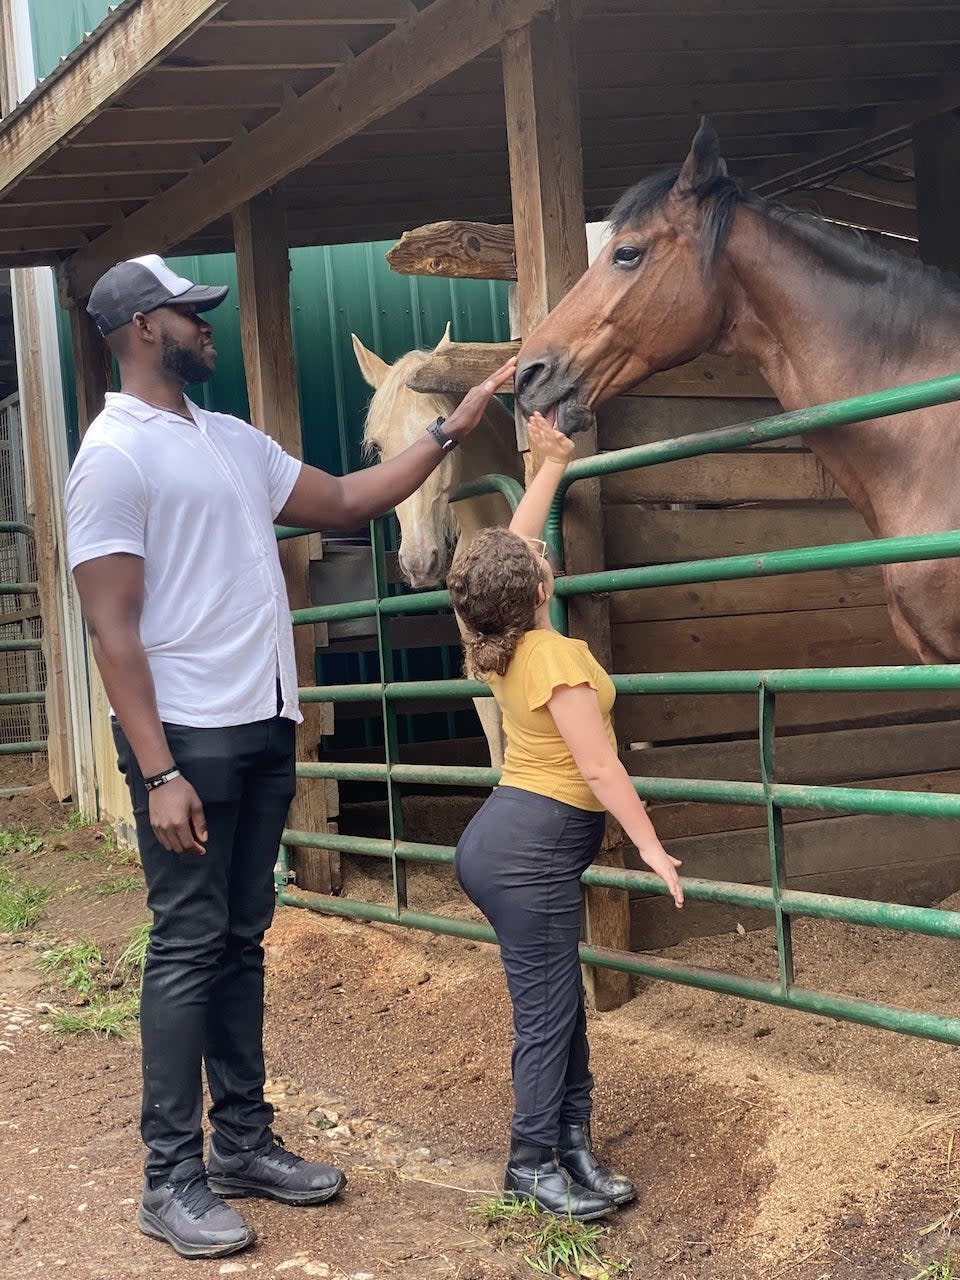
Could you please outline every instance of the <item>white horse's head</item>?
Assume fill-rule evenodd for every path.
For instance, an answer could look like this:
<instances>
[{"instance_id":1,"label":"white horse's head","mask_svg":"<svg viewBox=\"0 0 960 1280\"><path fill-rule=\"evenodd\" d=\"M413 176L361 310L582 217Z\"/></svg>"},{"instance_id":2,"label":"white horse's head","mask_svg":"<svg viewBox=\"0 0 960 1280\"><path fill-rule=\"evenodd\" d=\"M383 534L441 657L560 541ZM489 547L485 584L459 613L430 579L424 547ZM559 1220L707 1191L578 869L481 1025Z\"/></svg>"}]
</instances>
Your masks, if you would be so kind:
<instances>
[{"instance_id":1,"label":"white horse's head","mask_svg":"<svg viewBox=\"0 0 960 1280\"><path fill-rule=\"evenodd\" d=\"M410 390L406 384L432 352L413 350L389 365L352 335L353 347L364 379L374 390L363 431L364 454L386 462L423 437L426 425L439 416L448 416L456 403L449 398ZM449 501L460 482L460 451L451 451L415 493L395 508L401 531L399 562L405 578L413 587L428 587L442 582L448 569L458 529ZM449 343L450 324L436 350Z\"/></svg>"}]
</instances>

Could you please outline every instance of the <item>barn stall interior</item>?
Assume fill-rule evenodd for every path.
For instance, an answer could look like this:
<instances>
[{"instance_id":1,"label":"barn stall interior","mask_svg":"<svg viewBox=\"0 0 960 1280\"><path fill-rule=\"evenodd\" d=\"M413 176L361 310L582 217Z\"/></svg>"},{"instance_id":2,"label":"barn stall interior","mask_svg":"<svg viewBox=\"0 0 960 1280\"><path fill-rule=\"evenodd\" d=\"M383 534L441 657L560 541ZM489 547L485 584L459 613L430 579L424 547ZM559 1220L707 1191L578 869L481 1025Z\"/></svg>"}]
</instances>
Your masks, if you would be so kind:
<instances>
[{"instance_id":1,"label":"barn stall interior","mask_svg":"<svg viewBox=\"0 0 960 1280\"><path fill-rule=\"evenodd\" d=\"M745 11L694 9L660 3L431 0L275 0L268 18L257 0L125 0L21 102L10 88L0 132L0 263L25 281L17 304L22 334L41 328L25 268L54 265L69 318L80 430L98 410L111 371L82 303L100 272L134 253L236 254L240 319L251 419L297 453L303 445L288 279L290 248L395 237L422 224L468 219L500 227L427 231L415 241L405 271L517 280L519 335L526 335L577 279L588 261L584 226L638 178L681 161L701 111L717 126L731 172L761 194L859 228L888 248L947 267L960 264L953 214L957 191L960 14L947 4L767 0ZM877 565L811 573L570 595L570 624L617 673L641 673L902 664L885 610ZM580 481L570 491L562 534L570 574L864 539L864 524L795 437ZM677 786L652 809L660 833L696 877L754 884L768 881L768 819L783 825L781 879L768 893L819 891L926 905L957 888L955 822L684 798L697 789ZM400 745L388 714L384 748L322 758L346 695L331 688L304 701L303 779L293 813L291 847L299 889L338 891L340 849L382 854L406 823L407 855L453 839L439 812L462 819L482 792L466 790L455 808L421 799L437 759L480 765L479 746ZM946 688L780 693L777 700L777 781L959 794L960 697ZM24 396L48 663L65 678L48 683L52 773L62 794L95 794L105 814L122 819L126 802L115 775L102 692L94 690L92 728L82 692L86 666L63 558L58 500L66 457L62 424L47 420L48 396ZM630 772L651 777L762 785L756 692L653 692L620 698L616 727ZM651 381L607 407L578 450L584 456L766 416L779 408L752 369L709 356ZM614 843L590 893L589 941L622 952L668 942L684 931L727 929L747 898L693 900L679 924L650 893L607 891L605 884L643 884ZM359 617L356 604L331 604L320 541L298 536L282 543L291 601L303 622L297 632L302 685L315 686L319 626ZM415 618L401 603L371 609L362 648L376 646L383 665L364 696L379 699L404 627L449 640L449 624ZM417 390L458 393L501 359L503 345L456 344L419 374ZM335 782L362 771L389 794L371 815L339 804ZM626 991L622 973L597 969L598 1000L613 1002ZM393 919L405 904L401 860L392 899L367 913ZM382 556L371 585L386 596L392 568ZM24 355L22 381L46 375Z\"/></svg>"}]
</instances>

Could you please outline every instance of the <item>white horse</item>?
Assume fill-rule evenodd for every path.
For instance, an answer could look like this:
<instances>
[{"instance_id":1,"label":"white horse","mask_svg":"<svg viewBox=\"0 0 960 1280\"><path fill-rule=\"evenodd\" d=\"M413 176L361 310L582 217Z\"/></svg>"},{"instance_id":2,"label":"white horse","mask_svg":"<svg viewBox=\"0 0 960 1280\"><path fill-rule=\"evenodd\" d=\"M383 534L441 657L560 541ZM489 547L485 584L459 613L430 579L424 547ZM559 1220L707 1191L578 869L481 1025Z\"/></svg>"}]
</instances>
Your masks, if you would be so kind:
<instances>
[{"instance_id":1,"label":"white horse","mask_svg":"<svg viewBox=\"0 0 960 1280\"><path fill-rule=\"evenodd\" d=\"M424 484L396 508L401 534L399 561L405 580L416 589L442 584L456 550L465 545L481 528L508 524L512 514L505 498L497 493L451 503L450 498L461 484L488 474L505 474L523 483L523 466L517 447L514 418L500 402L493 398L478 428L444 459ZM363 377L374 390L368 411L363 438L364 450L387 461L422 437L426 425L438 416L449 417L458 402L451 397L411 391L406 384L433 352L413 350L389 365L352 335L353 347ZM492 765L499 768L503 762L504 741L500 714L492 697L473 700L488 743ZM449 323L436 351L449 344Z\"/></svg>"}]
</instances>

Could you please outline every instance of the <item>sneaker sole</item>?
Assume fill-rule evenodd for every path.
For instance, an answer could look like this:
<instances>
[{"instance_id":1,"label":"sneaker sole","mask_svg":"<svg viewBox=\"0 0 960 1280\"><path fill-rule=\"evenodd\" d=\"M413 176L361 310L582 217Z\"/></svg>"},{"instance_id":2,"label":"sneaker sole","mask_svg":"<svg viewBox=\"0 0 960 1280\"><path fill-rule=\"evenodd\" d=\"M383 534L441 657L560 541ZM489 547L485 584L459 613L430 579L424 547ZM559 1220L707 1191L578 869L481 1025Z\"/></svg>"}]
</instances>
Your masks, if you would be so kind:
<instances>
[{"instance_id":1,"label":"sneaker sole","mask_svg":"<svg viewBox=\"0 0 960 1280\"><path fill-rule=\"evenodd\" d=\"M145 1235L168 1244L182 1257L189 1259L214 1259L242 1251L254 1243L256 1239L256 1232L249 1227L247 1236L242 1241L229 1243L203 1246L190 1243L181 1239L163 1225L161 1220L141 1206L138 1210L136 1219L139 1230Z\"/></svg>"},{"instance_id":2,"label":"sneaker sole","mask_svg":"<svg viewBox=\"0 0 960 1280\"><path fill-rule=\"evenodd\" d=\"M347 1178L341 1174L340 1179L333 1187L316 1191L294 1192L268 1186L264 1184L224 1175L215 1175L208 1172L207 1181L209 1189L215 1194L223 1198L263 1198L294 1206L309 1207L323 1204L335 1198L346 1186Z\"/></svg>"}]
</instances>

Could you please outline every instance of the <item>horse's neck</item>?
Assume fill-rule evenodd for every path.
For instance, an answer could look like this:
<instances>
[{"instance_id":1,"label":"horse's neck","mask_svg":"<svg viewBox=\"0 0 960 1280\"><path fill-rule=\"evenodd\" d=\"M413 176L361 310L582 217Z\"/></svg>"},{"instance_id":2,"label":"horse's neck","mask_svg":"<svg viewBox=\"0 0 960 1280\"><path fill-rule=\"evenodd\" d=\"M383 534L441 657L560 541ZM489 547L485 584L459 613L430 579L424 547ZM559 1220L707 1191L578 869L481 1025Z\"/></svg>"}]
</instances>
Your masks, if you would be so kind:
<instances>
[{"instance_id":1,"label":"horse's neck","mask_svg":"<svg viewBox=\"0 0 960 1280\"><path fill-rule=\"evenodd\" d=\"M877 338L877 317L883 315L885 284L872 285L869 309L865 306L864 286L826 264L811 269L810 254L791 241L791 235L753 209L741 208L737 212L725 255L730 283L725 335L716 349L752 360L786 409L795 409L952 372L960 329L951 336L952 318L923 325L914 351L900 343L896 355ZM811 434L808 442L875 532L886 522L881 513L889 503L889 493L877 483L877 477L916 469L916 423L892 425L890 418ZM933 332L932 324L939 323L944 333Z\"/></svg>"}]
</instances>

